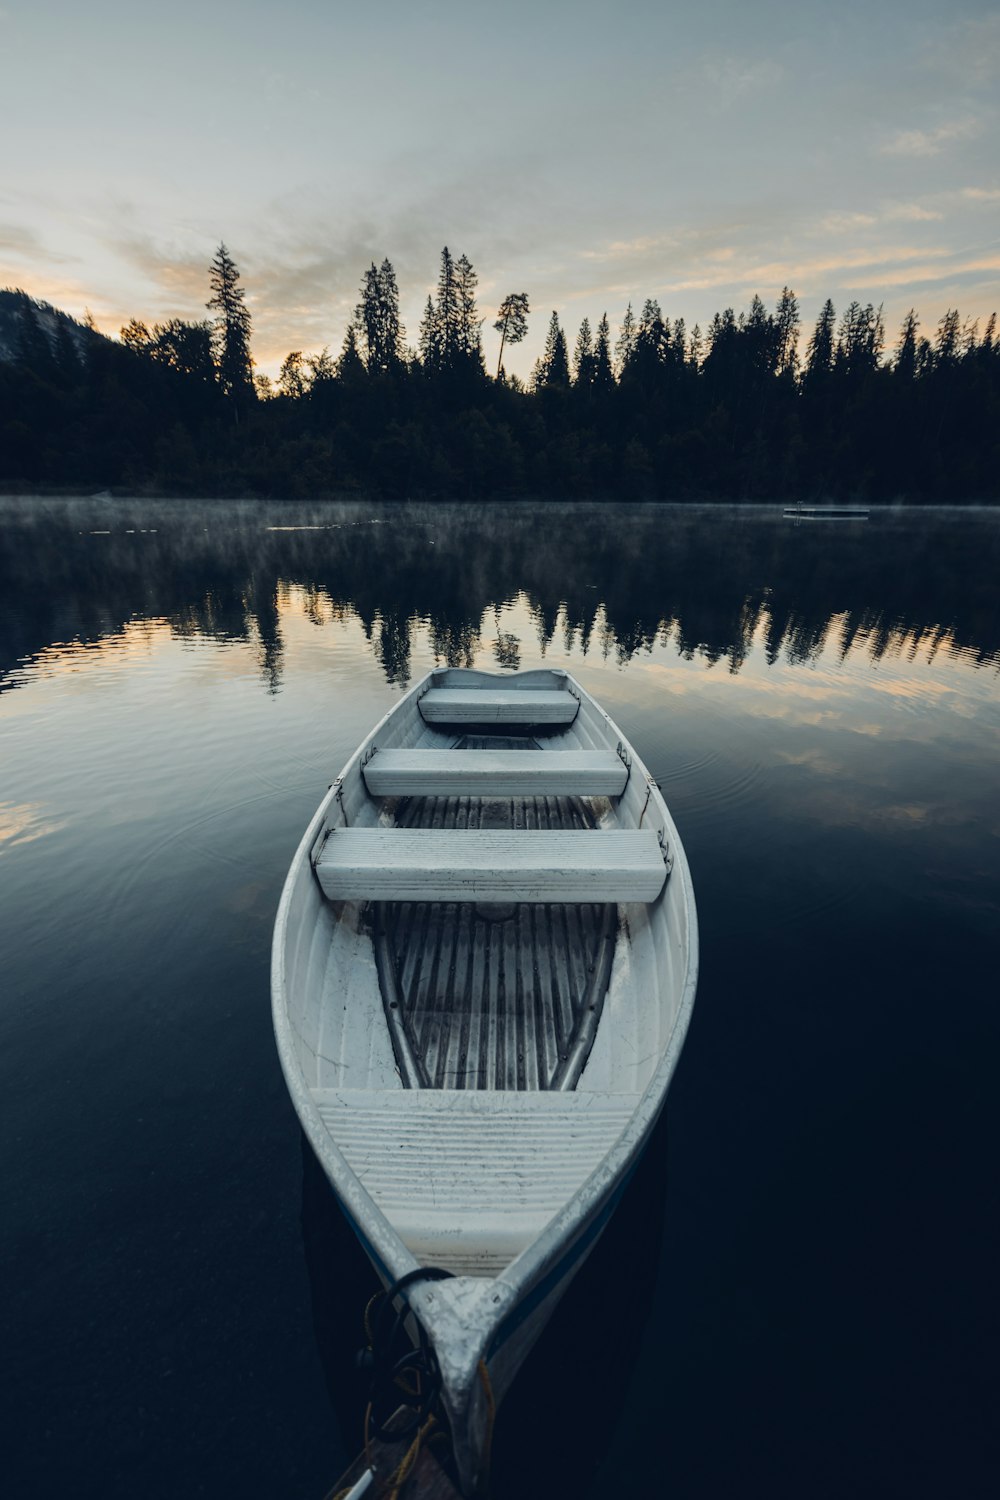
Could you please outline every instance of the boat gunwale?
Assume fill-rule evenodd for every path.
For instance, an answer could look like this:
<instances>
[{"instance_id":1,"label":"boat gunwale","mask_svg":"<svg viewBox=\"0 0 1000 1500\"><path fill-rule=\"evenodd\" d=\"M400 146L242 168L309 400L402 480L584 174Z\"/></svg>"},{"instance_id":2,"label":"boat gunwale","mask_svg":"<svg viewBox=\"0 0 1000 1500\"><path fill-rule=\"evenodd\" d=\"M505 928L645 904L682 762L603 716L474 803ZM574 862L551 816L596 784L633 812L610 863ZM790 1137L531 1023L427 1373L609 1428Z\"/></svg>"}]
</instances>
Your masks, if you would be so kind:
<instances>
[{"instance_id":1,"label":"boat gunwale","mask_svg":"<svg viewBox=\"0 0 1000 1500\"><path fill-rule=\"evenodd\" d=\"M568 678L567 687L605 721L610 742L618 741L629 753L632 772L643 776L663 827L663 834L673 861L668 884L658 901L669 899L669 884L681 881L687 942L686 973L673 1024L652 1073L627 1124L598 1165L530 1243L498 1275L483 1279L509 1290L476 1332L483 1348L502 1345L503 1324L517 1317L518 1307L553 1270L629 1174L662 1109L687 1032L696 991L699 965L698 925L690 868L678 831L659 788L632 745L601 705L567 671L547 669L553 675ZM388 721L409 702L417 700L447 668L433 668L388 710L356 748L313 815L291 861L278 906L272 955L272 1016L280 1062L296 1113L360 1239L388 1282L417 1269L421 1265L363 1185L322 1120L296 1056L284 975L285 933L293 892L304 864L311 863L313 849L344 781L360 763ZM476 677L512 684L518 676L541 675L536 672L506 675L477 672ZM419 1282L407 1294L417 1313L425 1312Z\"/></svg>"}]
</instances>

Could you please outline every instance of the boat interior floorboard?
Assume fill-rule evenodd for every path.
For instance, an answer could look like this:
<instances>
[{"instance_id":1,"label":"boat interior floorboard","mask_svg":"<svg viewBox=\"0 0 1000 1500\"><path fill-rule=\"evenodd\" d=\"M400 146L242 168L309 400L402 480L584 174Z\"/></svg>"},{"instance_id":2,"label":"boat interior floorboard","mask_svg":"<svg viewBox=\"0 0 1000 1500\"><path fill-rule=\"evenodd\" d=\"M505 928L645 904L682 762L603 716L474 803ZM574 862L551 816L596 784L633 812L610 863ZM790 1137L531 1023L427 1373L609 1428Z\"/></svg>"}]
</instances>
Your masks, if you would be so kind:
<instances>
[{"instance_id":1,"label":"boat interior floorboard","mask_svg":"<svg viewBox=\"0 0 1000 1500\"><path fill-rule=\"evenodd\" d=\"M376 956L386 1016L405 1086L444 1089L543 1090L575 1088L597 1029L609 979L617 925L617 908L614 904L389 902L373 904ZM592 802L578 796L441 796L401 799L395 806L396 826L417 829L509 829L568 830L598 827ZM538 742L514 737L468 735L456 748L517 748Z\"/></svg>"}]
</instances>

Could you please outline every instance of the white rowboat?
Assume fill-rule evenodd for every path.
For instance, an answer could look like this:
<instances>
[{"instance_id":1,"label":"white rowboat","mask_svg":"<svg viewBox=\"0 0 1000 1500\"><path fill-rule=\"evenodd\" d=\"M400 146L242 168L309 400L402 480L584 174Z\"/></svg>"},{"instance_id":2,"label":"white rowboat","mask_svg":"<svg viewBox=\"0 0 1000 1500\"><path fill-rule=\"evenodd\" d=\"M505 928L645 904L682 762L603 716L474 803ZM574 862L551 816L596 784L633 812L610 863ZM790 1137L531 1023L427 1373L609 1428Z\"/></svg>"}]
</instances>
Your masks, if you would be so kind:
<instances>
[{"instance_id":1,"label":"white rowboat","mask_svg":"<svg viewBox=\"0 0 1000 1500\"><path fill-rule=\"evenodd\" d=\"M274 1026L282 1067L301 1124L371 1262L387 1287L428 1265L451 1274L449 1279L412 1280L402 1294L436 1356L460 1485L470 1495L486 1487L492 1415L566 1288L605 1225L662 1108L693 1008L699 960L695 906L686 857L658 787L607 714L566 672L541 670L502 676L444 668L418 682L360 745L321 803L291 863L275 925L272 976Z\"/></svg>"}]
</instances>

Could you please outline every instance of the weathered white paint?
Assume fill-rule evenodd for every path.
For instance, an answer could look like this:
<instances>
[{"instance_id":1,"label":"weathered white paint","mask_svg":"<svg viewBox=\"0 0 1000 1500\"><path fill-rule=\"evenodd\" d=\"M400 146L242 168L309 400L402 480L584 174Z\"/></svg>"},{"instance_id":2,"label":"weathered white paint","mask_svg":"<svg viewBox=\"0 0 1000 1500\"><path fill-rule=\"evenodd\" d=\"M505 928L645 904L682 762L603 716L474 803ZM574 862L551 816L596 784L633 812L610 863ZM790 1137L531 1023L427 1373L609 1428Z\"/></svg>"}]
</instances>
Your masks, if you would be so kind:
<instances>
[{"instance_id":1,"label":"weathered white paint","mask_svg":"<svg viewBox=\"0 0 1000 1500\"><path fill-rule=\"evenodd\" d=\"M555 1205L571 1197L612 1147L635 1110L639 1095L525 1091L477 1091L471 1096L455 1090L394 1090L316 1089L312 1096L321 1116L359 1178L419 1261L463 1274L496 1275L533 1241L551 1216Z\"/></svg>"},{"instance_id":2,"label":"weathered white paint","mask_svg":"<svg viewBox=\"0 0 1000 1500\"><path fill-rule=\"evenodd\" d=\"M531 750L378 750L362 771L368 791L375 797L399 796L468 795L496 797L526 795L619 796L624 789L628 774L622 759L613 751Z\"/></svg>"},{"instance_id":3,"label":"weathered white paint","mask_svg":"<svg viewBox=\"0 0 1000 1500\"><path fill-rule=\"evenodd\" d=\"M384 1209L351 1164L354 1137L340 1115L321 1110L313 1089L378 1090L380 1110L407 1096L422 1102L426 1094L402 1090L394 1065L366 926L356 903L325 900L309 858L331 829L391 830L394 804L371 796L361 766L377 750L454 749L457 735L424 720L420 696L433 691L564 694L580 707L571 723L539 739L543 753L623 750L631 765L623 792L598 807L602 836L641 829L666 847L673 872L655 901L619 900L619 935L608 995L593 1048L574 1097L619 1096L624 1113L603 1154L578 1187L554 1171L548 1184L547 1222L499 1272L415 1285L405 1294L437 1350L461 1483L471 1494L480 1483L487 1414L476 1366L487 1353L494 1394L499 1402L586 1253L582 1240L639 1154L660 1111L685 1035L696 988L698 957L697 925L689 871L673 822L657 788L619 730L588 694L559 671L539 670L505 677L441 668L407 694L360 745L311 820L293 861L276 919L272 973L273 1016L279 1054L291 1096L308 1139L383 1276L397 1279L418 1263L400 1228L417 1244L424 1209L383 1192ZM477 1092L450 1091L449 1126L474 1115ZM450 1228L473 1235L473 1205L466 1220L458 1204ZM505 1114L494 1141L498 1160L509 1150ZM504 1319L531 1298L529 1316L508 1325ZM485 1244L495 1266L511 1246ZM530 1190L544 1197L546 1178L540 1173Z\"/></svg>"},{"instance_id":4,"label":"weathered white paint","mask_svg":"<svg viewBox=\"0 0 1000 1500\"><path fill-rule=\"evenodd\" d=\"M555 724L572 722L578 711L578 700L567 691L517 691L474 689L435 688L428 691L420 700L419 707L425 721L455 724Z\"/></svg>"},{"instance_id":5,"label":"weathered white paint","mask_svg":"<svg viewBox=\"0 0 1000 1500\"><path fill-rule=\"evenodd\" d=\"M333 829L323 845L314 869L325 894L332 900L560 902L654 901L663 887L667 870L653 830L619 831L457 830Z\"/></svg>"}]
</instances>

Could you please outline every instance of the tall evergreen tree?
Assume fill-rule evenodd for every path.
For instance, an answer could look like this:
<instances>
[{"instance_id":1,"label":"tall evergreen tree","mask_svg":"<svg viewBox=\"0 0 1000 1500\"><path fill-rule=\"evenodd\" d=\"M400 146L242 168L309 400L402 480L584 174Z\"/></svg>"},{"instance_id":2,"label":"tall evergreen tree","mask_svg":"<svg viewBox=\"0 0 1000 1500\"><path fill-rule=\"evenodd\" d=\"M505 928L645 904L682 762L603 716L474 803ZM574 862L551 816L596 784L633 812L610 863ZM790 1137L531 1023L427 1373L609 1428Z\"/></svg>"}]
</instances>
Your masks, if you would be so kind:
<instances>
[{"instance_id":1,"label":"tall evergreen tree","mask_svg":"<svg viewBox=\"0 0 1000 1500\"><path fill-rule=\"evenodd\" d=\"M528 329L527 317L530 310L527 293L522 292L507 295L499 305L497 318L493 324L494 330L501 334L501 341L497 372L497 379L501 379L503 351L506 343L517 343L523 340Z\"/></svg>"},{"instance_id":2,"label":"tall evergreen tree","mask_svg":"<svg viewBox=\"0 0 1000 1500\"><path fill-rule=\"evenodd\" d=\"M834 353L834 369L854 379L872 372L878 365L884 344L884 324L881 307L877 310L870 304L863 306L855 300L850 303L843 316Z\"/></svg>"},{"instance_id":3,"label":"tall evergreen tree","mask_svg":"<svg viewBox=\"0 0 1000 1500\"><path fill-rule=\"evenodd\" d=\"M615 348L617 371L619 380L627 368L634 354L638 332L631 301L627 306Z\"/></svg>"},{"instance_id":4,"label":"tall evergreen tree","mask_svg":"<svg viewBox=\"0 0 1000 1500\"><path fill-rule=\"evenodd\" d=\"M460 295L455 263L446 245L442 250L436 301L434 308L438 367L445 370L453 370L458 362L460 315Z\"/></svg>"},{"instance_id":5,"label":"tall evergreen tree","mask_svg":"<svg viewBox=\"0 0 1000 1500\"><path fill-rule=\"evenodd\" d=\"M904 318L896 350L895 369L897 376L906 381L911 381L916 375L919 322L915 310L911 308Z\"/></svg>"},{"instance_id":6,"label":"tall evergreen tree","mask_svg":"<svg viewBox=\"0 0 1000 1500\"><path fill-rule=\"evenodd\" d=\"M418 349L420 361L426 371L440 369L441 353L436 313L432 297L428 295L418 334Z\"/></svg>"},{"instance_id":7,"label":"tall evergreen tree","mask_svg":"<svg viewBox=\"0 0 1000 1500\"><path fill-rule=\"evenodd\" d=\"M954 362L958 357L960 344L961 324L958 309L949 309L940 319L934 348L935 360L938 366L946 366Z\"/></svg>"},{"instance_id":8,"label":"tall evergreen tree","mask_svg":"<svg viewBox=\"0 0 1000 1500\"><path fill-rule=\"evenodd\" d=\"M584 316L578 335L574 352L573 367L574 385L581 390L589 389L593 385L595 359L593 341L589 319Z\"/></svg>"},{"instance_id":9,"label":"tall evergreen tree","mask_svg":"<svg viewBox=\"0 0 1000 1500\"><path fill-rule=\"evenodd\" d=\"M361 297L355 312L355 323L365 345L367 370L371 373L387 372L402 363L405 333L400 320L398 287L394 269L387 257L379 267L373 261L362 282Z\"/></svg>"},{"instance_id":10,"label":"tall evergreen tree","mask_svg":"<svg viewBox=\"0 0 1000 1500\"><path fill-rule=\"evenodd\" d=\"M606 311L598 324L594 353L594 365L593 384L595 391L606 392L614 387L615 381L611 355L610 336L610 327Z\"/></svg>"},{"instance_id":11,"label":"tall evergreen tree","mask_svg":"<svg viewBox=\"0 0 1000 1500\"><path fill-rule=\"evenodd\" d=\"M686 323L682 316L675 320L670 342L670 353L672 361L677 367L683 367L687 358L687 346Z\"/></svg>"},{"instance_id":12,"label":"tall evergreen tree","mask_svg":"<svg viewBox=\"0 0 1000 1500\"><path fill-rule=\"evenodd\" d=\"M631 354L622 353L620 381L624 386L634 382L650 397L661 385L669 351L670 337L668 325L663 318L659 302L654 299L646 299L631 342Z\"/></svg>"},{"instance_id":13,"label":"tall evergreen tree","mask_svg":"<svg viewBox=\"0 0 1000 1500\"><path fill-rule=\"evenodd\" d=\"M356 330L353 323L348 326L341 352L336 361L330 360L325 349L323 355L329 364L329 378L335 377L344 386L355 384L363 377L365 367L357 346ZM325 370L321 373L313 362L313 389L326 374Z\"/></svg>"},{"instance_id":14,"label":"tall evergreen tree","mask_svg":"<svg viewBox=\"0 0 1000 1500\"><path fill-rule=\"evenodd\" d=\"M799 361L798 344L800 328L800 318L797 297L786 285L782 290L778 303L774 323L774 334L775 346L774 357L776 374L796 378Z\"/></svg>"},{"instance_id":15,"label":"tall evergreen tree","mask_svg":"<svg viewBox=\"0 0 1000 1500\"><path fill-rule=\"evenodd\" d=\"M483 360L481 340L482 321L478 314L476 299L478 277L468 257L463 253L455 264L455 274L457 301L456 355L458 364L470 373L483 371Z\"/></svg>"},{"instance_id":16,"label":"tall evergreen tree","mask_svg":"<svg viewBox=\"0 0 1000 1500\"><path fill-rule=\"evenodd\" d=\"M741 337L740 343L749 366L759 380L774 373L776 366L776 335L774 321L768 313L760 296L754 295L748 313L740 315L739 326Z\"/></svg>"},{"instance_id":17,"label":"tall evergreen tree","mask_svg":"<svg viewBox=\"0 0 1000 1500\"><path fill-rule=\"evenodd\" d=\"M252 326L251 315L245 304L245 293L240 283L239 272L225 245L221 243L210 268L210 284L212 295L206 306L215 312L215 353L219 384L224 394L233 399L237 421L241 403L254 400L253 362L250 349Z\"/></svg>"},{"instance_id":18,"label":"tall evergreen tree","mask_svg":"<svg viewBox=\"0 0 1000 1500\"><path fill-rule=\"evenodd\" d=\"M820 312L808 345L805 378L811 384L826 378L832 369L834 353L835 310L832 301L827 299Z\"/></svg>"},{"instance_id":19,"label":"tall evergreen tree","mask_svg":"<svg viewBox=\"0 0 1000 1500\"><path fill-rule=\"evenodd\" d=\"M565 336L559 321L557 312L553 311L549 325L544 350L537 367L535 383L538 389L566 389L570 382L568 354Z\"/></svg>"}]
</instances>

